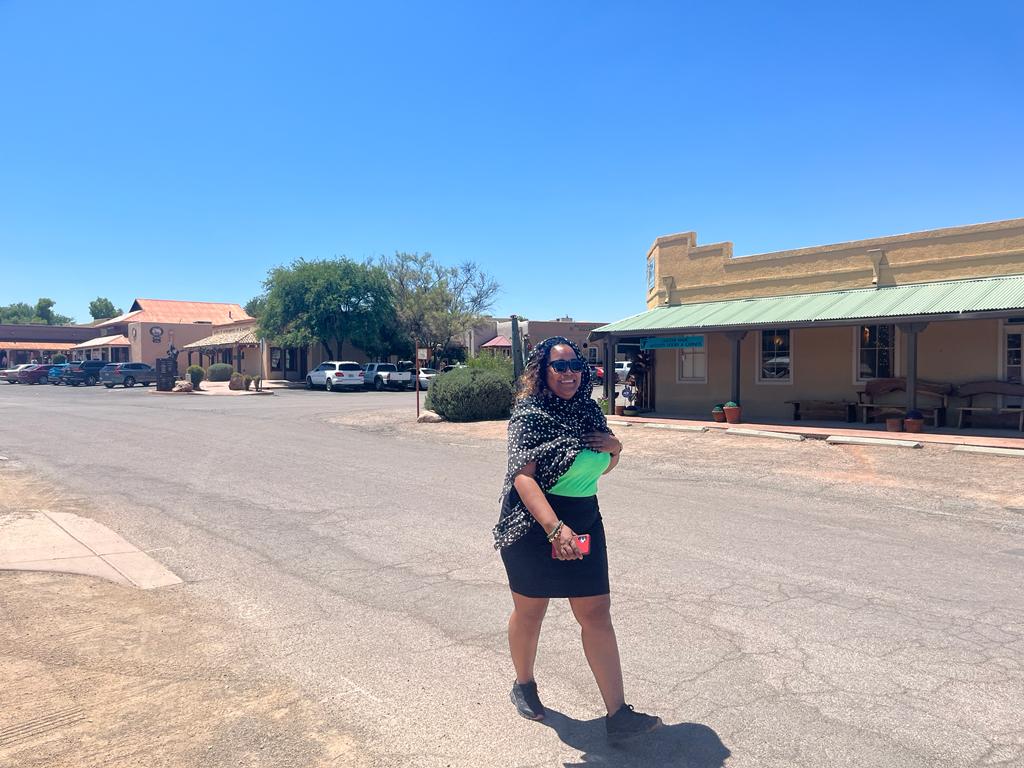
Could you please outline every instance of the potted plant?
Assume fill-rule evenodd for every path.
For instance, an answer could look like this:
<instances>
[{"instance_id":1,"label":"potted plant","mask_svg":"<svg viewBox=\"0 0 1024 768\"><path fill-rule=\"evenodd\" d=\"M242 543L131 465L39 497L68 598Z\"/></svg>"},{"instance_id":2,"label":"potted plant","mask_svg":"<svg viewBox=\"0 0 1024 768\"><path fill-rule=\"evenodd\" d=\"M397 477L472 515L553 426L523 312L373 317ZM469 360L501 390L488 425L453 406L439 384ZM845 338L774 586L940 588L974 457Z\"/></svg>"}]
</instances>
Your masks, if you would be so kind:
<instances>
[{"instance_id":1,"label":"potted plant","mask_svg":"<svg viewBox=\"0 0 1024 768\"><path fill-rule=\"evenodd\" d=\"M715 422L723 423L727 420L724 411L724 404L716 404L712 409L711 413L712 417Z\"/></svg>"},{"instance_id":2,"label":"potted plant","mask_svg":"<svg viewBox=\"0 0 1024 768\"><path fill-rule=\"evenodd\" d=\"M924 417L922 411L915 409L911 409L907 413L904 419L904 425L907 432L914 433L922 433L924 424Z\"/></svg>"},{"instance_id":3,"label":"potted plant","mask_svg":"<svg viewBox=\"0 0 1024 768\"><path fill-rule=\"evenodd\" d=\"M885 419L887 431L894 432L899 432L903 431L903 418L896 416L898 417L889 417Z\"/></svg>"},{"instance_id":4,"label":"potted plant","mask_svg":"<svg viewBox=\"0 0 1024 768\"><path fill-rule=\"evenodd\" d=\"M724 404L723 409L726 422L732 424L736 424L741 423L741 408L737 402L730 401Z\"/></svg>"}]
</instances>

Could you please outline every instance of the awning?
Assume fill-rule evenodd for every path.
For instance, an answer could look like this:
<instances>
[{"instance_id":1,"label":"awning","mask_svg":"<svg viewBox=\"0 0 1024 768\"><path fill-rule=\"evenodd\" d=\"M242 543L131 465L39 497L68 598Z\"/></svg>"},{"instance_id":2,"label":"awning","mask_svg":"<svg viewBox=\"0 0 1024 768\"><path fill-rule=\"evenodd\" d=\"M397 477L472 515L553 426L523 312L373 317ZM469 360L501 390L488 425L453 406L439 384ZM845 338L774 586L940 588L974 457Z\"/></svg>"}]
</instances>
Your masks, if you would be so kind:
<instances>
[{"instance_id":1,"label":"awning","mask_svg":"<svg viewBox=\"0 0 1024 768\"><path fill-rule=\"evenodd\" d=\"M1024 312L1024 275L1009 276L924 283L876 288L855 289L798 295L742 299L658 307L643 313L594 329L591 339L612 335L619 337L637 337L652 333L727 330L776 326L805 327L847 325L870 320L884 320L888 322L941 320L1007 316L1015 312Z\"/></svg>"},{"instance_id":2,"label":"awning","mask_svg":"<svg viewBox=\"0 0 1024 768\"><path fill-rule=\"evenodd\" d=\"M106 347L129 347L130 343L127 337L123 335L116 335L112 336L100 336L72 347L72 349L80 350L91 349L96 349Z\"/></svg>"},{"instance_id":3,"label":"awning","mask_svg":"<svg viewBox=\"0 0 1024 768\"><path fill-rule=\"evenodd\" d=\"M503 348L512 346L511 341L506 337L502 335L498 335L493 339L481 345L481 348Z\"/></svg>"},{"instance_id":4,"label":"awning","mask_svg":"<svg viewBox=\"0 0 1024 768\"><path fill-rule=\"evenodd\" d=\"M13 351L64 351L72 349L76 346L74 342L52 342L0 341L0 350Z\"/></svg>"}]
</instances>

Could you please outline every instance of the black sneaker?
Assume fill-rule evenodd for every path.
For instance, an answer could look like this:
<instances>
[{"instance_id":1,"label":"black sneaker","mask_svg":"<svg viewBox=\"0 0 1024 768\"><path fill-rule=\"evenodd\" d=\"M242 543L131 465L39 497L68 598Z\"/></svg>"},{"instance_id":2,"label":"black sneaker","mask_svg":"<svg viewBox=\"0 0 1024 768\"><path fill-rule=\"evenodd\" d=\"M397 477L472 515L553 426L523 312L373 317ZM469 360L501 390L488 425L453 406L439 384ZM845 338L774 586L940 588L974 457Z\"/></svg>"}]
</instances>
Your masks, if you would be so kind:
<instances>
[{"instance_id":1,"label":"black sneaker","mask_svg":"<svg viewBox=\"0 0 1024 768\"><path fill-rule=\"evenodd\" d=\"M542 720L545 715L545 710L539 698L535 680L525 684L514 683L510 696L520 715L528 720Z\"/></svg>"},{"instance_id":2,"label":"black sneaker","mask_svg":"<svg viewBox=\"0 0 1024 768\"><path fill-rule=\"evenodd\" d=\"M641 713L635 712L633 706L624 704L617 712L605 718L608 741L612 744L619 744L649 733L661 727L663 723L659 717Z\"/></svg>"}]
</instances>

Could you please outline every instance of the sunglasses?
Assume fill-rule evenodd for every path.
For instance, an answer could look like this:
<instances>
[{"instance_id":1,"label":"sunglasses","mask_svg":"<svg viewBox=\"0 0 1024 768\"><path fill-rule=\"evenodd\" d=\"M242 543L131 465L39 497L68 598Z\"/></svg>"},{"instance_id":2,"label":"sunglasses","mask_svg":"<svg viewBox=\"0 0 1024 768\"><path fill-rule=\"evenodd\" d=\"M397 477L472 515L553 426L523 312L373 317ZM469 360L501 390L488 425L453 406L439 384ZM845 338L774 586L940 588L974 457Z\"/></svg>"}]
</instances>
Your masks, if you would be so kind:
<instances>
[{"instance_id":1,"label":"sunglasses","mask_svg":"<svg viewBox=\"0 0 1024 768\"><path fill-rule=\"evenodd\" d=\"M549 367L558 373L564 373L568 370L578 374L583 371L585 366L584 362L578 358L570 360L561 359L557 360L553 360L548 363Z\"/></svg>"}]
</instances>

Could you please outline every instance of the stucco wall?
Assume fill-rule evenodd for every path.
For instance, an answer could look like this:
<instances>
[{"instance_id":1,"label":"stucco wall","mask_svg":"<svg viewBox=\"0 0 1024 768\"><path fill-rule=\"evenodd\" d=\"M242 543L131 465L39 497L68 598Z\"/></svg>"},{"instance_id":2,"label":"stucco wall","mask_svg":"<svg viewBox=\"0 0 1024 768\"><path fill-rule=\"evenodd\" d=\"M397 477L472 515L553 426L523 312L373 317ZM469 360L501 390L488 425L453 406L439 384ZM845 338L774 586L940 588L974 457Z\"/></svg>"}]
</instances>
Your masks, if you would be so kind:
<instances>
[{"instance_id":1,"label":"stucco wall","mask_svg":"<svg viewBox=\"0 0 1024 768\"><path fill-rule=\"evenodd\" d=\"M1003 221L734 258L732 242L698 245L695 231L658 238L647 253L655 268L655 287L646 295L649 309L664 303L677 304L761 296L791 295L833 290L1024 273L1024 219Z\"/></svg>"},{"instance_id":2,"label":"stucco wall","mask_svg":"<svg viewBox=\"0 0 1024 768\"><path fill-rule=\"evenodd\" d=\"M785 403L789 400L818 400L855 401L864 384L855 382L855 327L793 329L791 333L791 384L757 383L759 332L749 331L741 344L741 402L747 422L762 419L789 420L792 416L792 406ZM918 376L922 379L953 385L997 378L1002 352L1002 326L999 320L970 320L929 324L918 339ZM723 333L707 334L708 364L708 384L677 384L677 350L656 351L656 410L659 415L708 418L712 405L729 400L731 387L730 345ZM897 330L895 375L905 375L906 344L902 334ZM905 396L898 393L892 400L901 403Z\"/></svg>"}]
</instances>

